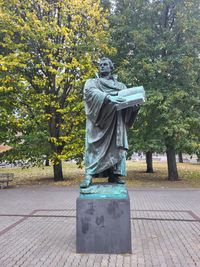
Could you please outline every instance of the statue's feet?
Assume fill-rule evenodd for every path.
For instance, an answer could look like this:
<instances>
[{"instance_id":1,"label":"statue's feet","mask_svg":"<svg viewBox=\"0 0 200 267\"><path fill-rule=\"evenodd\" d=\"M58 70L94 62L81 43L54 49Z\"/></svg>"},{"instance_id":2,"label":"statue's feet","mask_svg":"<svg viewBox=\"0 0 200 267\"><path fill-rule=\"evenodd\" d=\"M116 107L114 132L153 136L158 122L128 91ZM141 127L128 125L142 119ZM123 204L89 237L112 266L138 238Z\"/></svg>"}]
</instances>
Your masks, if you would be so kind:
<instances>
[{"instance_id":1,"label":"statue's feet","mask_svg":"<svg viewBox=\"0 0 200 267\"><path fill-rule=\"evenodd\" d=\"M80 185L80 188L86 188L90 186L92 182L92 176L91 175L87 175L87 177L86 175L83 181Z\"/></svg>"},{"instance_id":2,"label":"statue's feet","mask_svg":"<svg viewBox=\"0 0 200 267\"><path fill-rule=\"evenodd\" d=\"M109 176L108 181L110 183L126 184L125 183L125 181L121 179L120 178L118 175L113 174Z\"/></svg>"},{"instance_id":3,"label":"statue's feet","mask_svg":"<svg viewBox=\"0 0 200 267\"><path fill-rule=\"evenodd\" d=\"M115 183L116 181L115 177L109 177L108 180L109 183Z\"/></svg>"},{"instance_id":4,"label":"statue's feet","mask_svg":"<svg viewBox=\"0 0 200 267\"><path fill-rule=\"evenodd\" d=\"M125 184L125 181L121 179L118 177L117 177L115 181L117 184Z\"/></svg>"}]
</instances>

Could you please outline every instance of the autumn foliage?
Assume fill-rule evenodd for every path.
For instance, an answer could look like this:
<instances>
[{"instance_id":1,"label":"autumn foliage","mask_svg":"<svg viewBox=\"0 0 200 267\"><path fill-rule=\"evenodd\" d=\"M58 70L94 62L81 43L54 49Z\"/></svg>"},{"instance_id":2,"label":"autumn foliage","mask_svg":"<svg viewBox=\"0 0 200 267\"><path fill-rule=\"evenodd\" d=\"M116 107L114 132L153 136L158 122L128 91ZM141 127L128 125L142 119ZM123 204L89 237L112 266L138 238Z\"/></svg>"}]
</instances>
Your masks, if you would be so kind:
<instances>
[{"instance_id":1,"label":"autumn foliage","mask_svg":"<svg viewBox=\"0 0 200 267\"><path fill-rule=\"evenodd\" d=\"M63 179L61 161L63 159L74 158L78 160L83 153L84 141L84 133L83 129L84 117L82 98L82 88L84 80L94 75L96 68L95 61L104 53L109 52L107 44L108 39L106 14L100 6L99 1L93 0L7 0L0 2L0 24L1 30L0 41L1 57L0 55L1 77L0 89L2 94L2 115L4 112L4 121L9 122L9 127L4 126L4 130L15 129L9 139L15 148L14 158L20 157L34 162L46 155L50 157L54 166L54 180ZM10 112L4 109L5 105L10 105Z\"/></svg>"}]
</instances>

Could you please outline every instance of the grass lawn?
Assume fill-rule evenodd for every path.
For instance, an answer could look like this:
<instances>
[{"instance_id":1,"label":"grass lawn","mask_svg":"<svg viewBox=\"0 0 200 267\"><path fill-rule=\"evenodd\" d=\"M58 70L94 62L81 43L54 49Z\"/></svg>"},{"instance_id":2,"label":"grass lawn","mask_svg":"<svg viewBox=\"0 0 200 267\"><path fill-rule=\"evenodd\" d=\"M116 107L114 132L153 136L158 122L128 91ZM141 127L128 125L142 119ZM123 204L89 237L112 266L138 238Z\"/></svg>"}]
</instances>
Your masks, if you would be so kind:
<instances>
[{"instance_id":1,"label":"grass lawn","mask_svg":"<svg viewBox=\"0 0 200 267\"><path fill-rule=\"evenodd\" d=\"M155 173L151 174L145 173L146 167L146 163L141 161L139 162L127 161L127 172L126 183L128 187L132 187L139 188L143 187L154 188L183 188L187 187L192 188L200 188L200 164L184 163L178 163L179 180L174 182L168 181L167 178L167 163L159 162L154 162L154 169ZM70 186L79 184L83 178L84 170L77 168L76 163L65 162L63 165L64 181L55 183L53 180L53 171L52 167L35 167L24 169L16 167L12 168L1 168L0 173L7 172L12 172L15 176L14 180L11 184L11 186L29 185L38 184L46 184L60 186ZM107 179L103 178L93 179L94 182L100 182L107 181Z\"/></svg>"}]
</instances>

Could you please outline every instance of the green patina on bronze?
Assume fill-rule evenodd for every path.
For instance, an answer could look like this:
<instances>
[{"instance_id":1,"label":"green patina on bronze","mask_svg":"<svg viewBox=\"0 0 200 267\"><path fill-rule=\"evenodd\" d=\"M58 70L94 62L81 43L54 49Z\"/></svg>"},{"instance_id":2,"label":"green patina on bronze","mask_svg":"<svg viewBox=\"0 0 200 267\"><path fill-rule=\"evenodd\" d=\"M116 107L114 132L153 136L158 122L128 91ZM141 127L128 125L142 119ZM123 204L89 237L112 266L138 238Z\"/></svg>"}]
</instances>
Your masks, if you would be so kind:
<instances>
[{"instance_id":1,"label":"green patina on bronze","mask_svg":"<svg viewBox=\"0 0 200 267\"><path fill-rule=\"evenodd\" d=\"M99 199L106 198L128 198L128 193L125 185L121 184L112 184L114 185L108 184L92 184L92 185L86 188L81 188L80 193L80 198L86 199L91 198L91 199L96 198L101 198Z\"/></svg>"},{"instance_id":2,"label":"green patina on bronze","mask_svg":"<svg viewBox=\"0 0 200 267\"><path fill-rule=\"evenodd\" d=\"M84 88L84 95L86 119L85 166L85 177L80 186L82 188L87 188L91 183L93 177L109 177L109 182L123 184L124 182L119 178L122 176L126 176L126 154L128 149L127 128L131 127L136 118L140 106L133 106L124 108L120 110L118 108L121 103L125 103L126 99L118 93L128 88L125 85L117 80L116 76L110 74L112 73L113 67L112 61L104 57L100 63L100 76L86 81Z\"/></svg>"}]
</instances>

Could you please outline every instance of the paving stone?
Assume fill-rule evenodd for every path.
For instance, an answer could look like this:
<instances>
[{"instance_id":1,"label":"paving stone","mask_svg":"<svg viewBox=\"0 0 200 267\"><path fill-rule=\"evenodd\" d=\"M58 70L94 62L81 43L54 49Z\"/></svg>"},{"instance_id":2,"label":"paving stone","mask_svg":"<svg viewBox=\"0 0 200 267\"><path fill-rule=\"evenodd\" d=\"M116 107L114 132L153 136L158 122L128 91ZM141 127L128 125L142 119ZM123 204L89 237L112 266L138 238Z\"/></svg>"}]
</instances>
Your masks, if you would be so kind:
<instances>
[{"instance_id":1,"label":"paving stone","mask_svg":"<svg viewBox=\"0 0 200 267\"><path fill-rule=\"evenodd\" d=\"M76 254L75 234L76 214L75 205L78 194L78 188L63 188L47 186L39 187L35 186L23 187L10 190L2 190L0 196L0 267L70 267L115 267L141 266L149 267L153 266L166 267L187 267L200 266L200 258L199 254L200 246L200 224L197 220L200 216L200 190L182 189L177 190L141 189L140 190L130 189L129 192L131 204L131 222L132 254L109 255L93 254ZM23 216L30 214L30 217Z\"/></svg>"}]
</instances>

